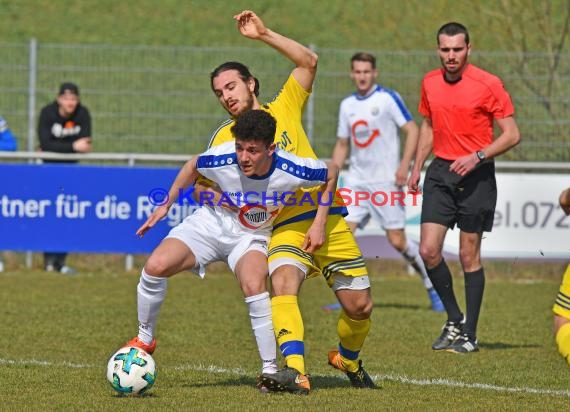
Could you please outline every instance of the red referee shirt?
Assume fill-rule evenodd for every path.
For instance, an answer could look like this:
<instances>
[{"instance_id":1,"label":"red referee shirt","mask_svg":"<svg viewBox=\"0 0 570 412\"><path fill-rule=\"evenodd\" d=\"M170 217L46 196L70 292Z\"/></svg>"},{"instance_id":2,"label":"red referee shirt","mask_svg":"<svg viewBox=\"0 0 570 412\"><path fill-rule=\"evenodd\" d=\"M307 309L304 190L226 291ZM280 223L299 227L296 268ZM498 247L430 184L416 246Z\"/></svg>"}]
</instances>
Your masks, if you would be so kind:
<instances>
[{"instance_id":1,"label":"red referee shirt","mask_svg":"<svg viewBox=\"0 0 570 412\"><path fill-rule=\"evenodd\" d=\"M508 117L514 115L514 107L510 97L499 78L469 63L462 75L461 80L455 83L449 83L444 80L443 69L439 69L428 72L422 81L421 98L419 105L419 112L425 117L431 118L433 130L433 152L435 156L448 160L453 160L481 149L489 145L493 139L493 120Z\"/></svg>"}]
</instances>

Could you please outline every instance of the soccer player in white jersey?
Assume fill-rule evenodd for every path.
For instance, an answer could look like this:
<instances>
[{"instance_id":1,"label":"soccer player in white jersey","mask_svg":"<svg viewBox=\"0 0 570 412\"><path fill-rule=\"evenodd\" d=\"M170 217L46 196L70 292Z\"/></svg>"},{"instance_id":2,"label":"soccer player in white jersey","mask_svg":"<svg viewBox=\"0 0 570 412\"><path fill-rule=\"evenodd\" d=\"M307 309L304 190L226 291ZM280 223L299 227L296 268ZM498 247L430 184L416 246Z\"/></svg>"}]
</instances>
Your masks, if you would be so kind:
<instances>
[{"instance_id":1,"label":"soccer player in white jersey","mask_svg":"<svg viewBox=\"0 0 570 412\"><path fill-rule=\"evenodd\" d=\"M411 161L417 148L419 130L404 102L396 91L383 87L376 83L378 74L375 56L361 51L351 57L351 77L357 90L340 103L337 137L331 160L342 169L350 150L350 163L344 186L351 191L344 194L350 199L347 205L349 214L345 219L352 231L364 227L371 217L378 221L385 231L389 242L413 267L420 274L431 301L431 306L434 311L444 311L443 305L428 276L417 245L405 236L405 207L398 201L391 201L396 198L402 199L402 187L406 184ZM403 154L400 159L400 129L406 136ZM362 196L356 197L356 192L369 194L368 199L362 200ZM381 192L387 195L378 197L372 194Z\"/></svg>"},{"instance_id":2,"label":"soccer player in white jersey","mask_svg":"<svg viewBox=\"0 0 570 412\"><path fill-rule=\"evenodd\" d=\"M198 173L216 183L223 193L222 201L226 200L236 207L237 212L224 207L220 211L234 220L239 229L248 233L265 234L270 237L273 222L281 208L307 199L295 199L294 192L300 188L310 188L326 185L315 219L306 239L309 243L316 239L324 239L324 232L314 236L314 230L322 229L329 209L332 203L331 199L336 187L338 168L331 164L331 171L323 161L310 158L303 158L291 153L278 149L274 140L276 121L268 112L261 110L252 110L239 116L231 130L235 138L235 142L227 142L212 148L195 158L195 168Z\"/></svg>"},{"instance_id":3,"label":"soccer player in white jersey","mask_svg":"<svg viewBox=\"0 0 570 412\"><path fill-rule=\"evenodd\" d=\"M239 116L231 130L236 140L219 145L192 159L185 164L169 190L169 199L166 204L158 207L138 230L137 235L142 236L168 213L169 209L179 196L179 189L188 187L201 175L215 182L222 191L222 197L214 205L211 199L204 199L204 205L172 230L149 258L143 270L137 290L139 334L126 344L139 347L152 353L157 345L154 335L158 314L166 293L166 278L185 269L195 269L203 278L206 264L216 261L226 261L238 280L243 279L243 273L255 271L268 275L267 250L273 221L281 209L300 200L291 197L297 189L321 186L322 193L315 218L305 237L304 248L310 254L324 244L327 218L338 179L338 167L310 158L303 158L277 149L274 142L276 122L270 114L262 110L251 110ZM244 290L250 310L250 317L262 361L262 373L273 373L277 372L276 357L276 344L272 323L270 307L259 305L259 295L269 296L264 283L265 292L252 297ZM175 254L179 248L185 248L184 259L173 270L164 270L158 257L164 254L166 249Z\"/></svg>"}]
</instances>

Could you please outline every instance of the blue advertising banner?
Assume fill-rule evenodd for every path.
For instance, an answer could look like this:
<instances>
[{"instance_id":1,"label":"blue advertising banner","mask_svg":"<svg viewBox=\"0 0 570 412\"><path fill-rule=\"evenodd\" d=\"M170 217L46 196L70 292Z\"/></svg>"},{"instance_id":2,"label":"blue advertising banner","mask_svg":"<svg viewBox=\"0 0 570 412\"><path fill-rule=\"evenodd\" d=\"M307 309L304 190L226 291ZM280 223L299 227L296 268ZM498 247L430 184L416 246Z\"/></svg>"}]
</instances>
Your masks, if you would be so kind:
<instances>
[{"instance_id":1,"label":"blue advertising banner","mask_svg":"<svg viewBox=\"0 0 570 412\"><path fill-rule=\"evenodd\" d=\"M0 250L26 251L53 251L116 253L150 253L175 224L177 224L196 207L187 202L174 204L167 217L141 239L136 236L135 231L147 218L155 207L164 197L178 172L179 168L161 168L81 165L75 164L46 164L40 165L18 164L0 164Z\"/></svg>"},{"instance_id":2,"label":"blue advertising banner","mask_svg":"<svg viewBox=\"0 0 570 412\"><path fill-rule=\"evenodd\" d=\"M191 197L192 188L185 190L169 211L168 216L142 238L135 235L137 229L164 199L179 169L156 167L96 166L52 163L40 165L30 164L0 164L0 250L25 251L116 253L150 253L169 231L196 208ZM485 234L481 255L487 258L507 258L570 259L566 239L570 225L570 217L565 216L558 204L557 196L568 184L566 175L497 173L497 183L499 190L493 231ZM399 257L383 239L384 233L377 223L371 222L365 229L357 231L357 239L366 257ZM406 201L407 220L406 235L417 243L420 235L419 218L422 198L418 195L417 202ZM443 252L457 257L460 237L453 230L446 238Z\"/></svg>"}]
</instances>

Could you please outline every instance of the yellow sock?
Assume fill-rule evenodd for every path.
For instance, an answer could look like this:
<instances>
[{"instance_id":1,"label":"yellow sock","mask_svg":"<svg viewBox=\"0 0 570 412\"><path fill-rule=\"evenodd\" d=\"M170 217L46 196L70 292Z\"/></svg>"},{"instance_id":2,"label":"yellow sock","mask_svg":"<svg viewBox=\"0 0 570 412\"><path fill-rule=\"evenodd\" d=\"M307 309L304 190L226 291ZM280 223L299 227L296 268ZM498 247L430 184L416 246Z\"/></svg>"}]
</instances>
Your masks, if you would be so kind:
<instances>
[{"instance_id":1,"label":"yellow sock","mask_svg":"<svg viewBox=\"0 0 570 412\"><path fill-rule=\"evenodd\" d=\"M359 353L368 334L370 329L371 321L370 319L360 320L354 320L348 317L343 309L339 316L337 327L338 336L340 337L339 350L341 360L346 369L351 372L356 372L358 369L358 359Z\"/></svg>"},{"instance_id":2,"label":"yellow sock","mask_svg":"<svg viewBox=\"0 0 570 412\"><path fill-rule=\"evenodd\" d=\"M304 327L298 303L297 296L291 295L275 296L271 300L273 324L278 345L286 361L287 366L295 369L302 374L306 374L304 358Z\"/></svg>"},{"instance_id":3,"label":"yellow sock","mask_svg":"<svg viewBox=\"0 0 570 412\"><path fill-rule=\"evenodd\" d=\"M570 323L565 323L567 324L562 325L557 332L556 337L556 341L560 353L566 360L570 365Z\"/></svg>"}]
</instances>

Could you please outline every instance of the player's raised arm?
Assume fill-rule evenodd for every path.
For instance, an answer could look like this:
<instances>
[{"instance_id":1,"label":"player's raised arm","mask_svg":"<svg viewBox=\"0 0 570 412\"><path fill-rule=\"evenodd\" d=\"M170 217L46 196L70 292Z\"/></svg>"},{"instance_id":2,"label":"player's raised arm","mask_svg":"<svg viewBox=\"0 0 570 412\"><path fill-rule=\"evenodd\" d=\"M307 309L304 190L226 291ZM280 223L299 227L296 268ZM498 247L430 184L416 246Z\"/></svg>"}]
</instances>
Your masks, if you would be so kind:
<instances>
[{"instance_id":1,"label":"player's raised arm","mask_svg":"<svg viewBox=\"0 0 570 412\"><path fill-rule=\"evenodd\" d=\"M296 66L292 73L295 78L305 90L310 91L316 74L318 57L316 53L296 41L277 33L266 27L262 20L252 11L246 10L234 16L238 29L243 36L253 39L262 41L277 50L293 62Z\"/></svg>"}]
</instances>

